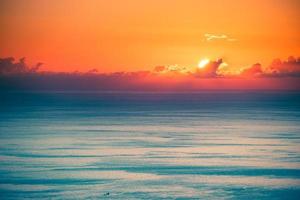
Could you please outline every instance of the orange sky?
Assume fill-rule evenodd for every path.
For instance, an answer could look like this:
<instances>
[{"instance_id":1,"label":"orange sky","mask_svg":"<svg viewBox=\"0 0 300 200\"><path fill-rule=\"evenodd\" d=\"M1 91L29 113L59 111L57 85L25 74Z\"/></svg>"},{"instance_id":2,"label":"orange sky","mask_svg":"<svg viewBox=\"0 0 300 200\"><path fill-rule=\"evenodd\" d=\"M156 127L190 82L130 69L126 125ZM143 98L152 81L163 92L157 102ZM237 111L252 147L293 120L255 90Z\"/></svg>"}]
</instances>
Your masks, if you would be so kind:
<instances>
[{"instance_id":1,"label":"orange sky","mask_svg":"<svg viewBox=\"0 0 300 200\"><path fill-rule=\"evenodd\" d=\"M26 56L29 62L44 62L43 70L60 71L86 71L92 68L96 68L101 72L149 70L158 65L171 65L176 64L180 66L195 67L201 58L223 58L230 68L244 67L259 62L263 64L269 64L273 58L285 58L291 55L300 56L300 15L298 11L300 4L298 0L222 0L98 0L0 0L0 44L1 42L0 57L13 56L17 58Z\"/></svg>"}]
</instances>

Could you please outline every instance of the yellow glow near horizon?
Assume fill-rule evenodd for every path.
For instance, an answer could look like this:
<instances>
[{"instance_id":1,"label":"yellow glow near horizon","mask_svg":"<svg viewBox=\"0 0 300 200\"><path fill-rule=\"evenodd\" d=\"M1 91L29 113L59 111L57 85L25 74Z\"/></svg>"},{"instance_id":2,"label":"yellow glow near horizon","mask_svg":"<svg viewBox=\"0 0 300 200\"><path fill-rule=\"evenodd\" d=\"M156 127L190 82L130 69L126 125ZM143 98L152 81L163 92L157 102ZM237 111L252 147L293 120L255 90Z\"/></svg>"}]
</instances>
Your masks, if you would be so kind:
<instances>
[{"instance_id":1,"label":"yellow glow near horizon","mask_svg":"<svg viewBox=\"0 0 300 200\"><path fill-rule=\"evenodd\" d=\"M198 67L200 68L204 68L210 61L210 60L206 58L204 59L203 59L199 62Z\"/></svg>"}]
</instances>

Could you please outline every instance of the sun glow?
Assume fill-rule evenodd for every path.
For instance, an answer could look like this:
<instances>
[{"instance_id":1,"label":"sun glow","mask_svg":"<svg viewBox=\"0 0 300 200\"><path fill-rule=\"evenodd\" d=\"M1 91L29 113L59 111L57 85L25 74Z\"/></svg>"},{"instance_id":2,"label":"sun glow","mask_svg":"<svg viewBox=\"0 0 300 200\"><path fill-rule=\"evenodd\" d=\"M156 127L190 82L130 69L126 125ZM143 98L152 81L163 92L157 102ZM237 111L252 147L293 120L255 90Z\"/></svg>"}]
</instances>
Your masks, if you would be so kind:
<instances>
[{"instance_id":1,"label":"sun glow","mask_svg":"<svg viewBox=\"0 0 300 200\"><path fill-rule=\"evenodd\" d=\"M209 59L203 59L199 62L198 66L199 68L203 68L211 61Z\"/></svg>"}]
</instances>

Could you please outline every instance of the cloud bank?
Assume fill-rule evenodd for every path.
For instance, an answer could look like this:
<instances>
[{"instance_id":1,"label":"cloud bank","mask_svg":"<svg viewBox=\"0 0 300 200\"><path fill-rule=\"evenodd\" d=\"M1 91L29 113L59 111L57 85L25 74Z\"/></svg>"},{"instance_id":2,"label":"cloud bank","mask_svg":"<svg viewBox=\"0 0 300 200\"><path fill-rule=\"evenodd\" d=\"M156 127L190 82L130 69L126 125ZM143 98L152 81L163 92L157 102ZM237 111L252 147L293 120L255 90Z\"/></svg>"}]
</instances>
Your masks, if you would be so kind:
<instances>
[{"instance_id":1,"label":"cloud bank","mask_svg":"<svg viewBox=\"0 0 300 200\"><path fill-rule=\"evenodd\" d=\"M38 63L33 66L28 66L23 58L16 60L13 58L4 58L0 59L0 90L4 91L11 90L106 90L131 90L146 91L150 90L154 91L167 90L194 90L236 90L252 89L275 90L300 90L300 58L289 57L288 59L283 61L276 59L268 66L263 66L258 63L243 69L235 74L228 74L220 72L220 69L224 63L222 59L211 61L204 67L191 69L177 65L165 66L156 66L152 71L122 72L109 73L107 74L99 73L97 69L93 69L86 72L79 72L59 73L40 71L42 63Z\"/></svg>"},{"instance_id":2,"label":"cloud bank","mask_svg":"<svg viewBox=\"0 0 300 200\"><path fill-rule=\"evenodd\" d=\"M265 67L264 67L259 63L257 63L248 68L242 70L240 74L238 75L250 77L248 76L255 77L300 77L300 58L296 58L292 56L291 56L286 60L282 61L279 59L274 59L270 65Z\"/></svg>"}]
</instances>

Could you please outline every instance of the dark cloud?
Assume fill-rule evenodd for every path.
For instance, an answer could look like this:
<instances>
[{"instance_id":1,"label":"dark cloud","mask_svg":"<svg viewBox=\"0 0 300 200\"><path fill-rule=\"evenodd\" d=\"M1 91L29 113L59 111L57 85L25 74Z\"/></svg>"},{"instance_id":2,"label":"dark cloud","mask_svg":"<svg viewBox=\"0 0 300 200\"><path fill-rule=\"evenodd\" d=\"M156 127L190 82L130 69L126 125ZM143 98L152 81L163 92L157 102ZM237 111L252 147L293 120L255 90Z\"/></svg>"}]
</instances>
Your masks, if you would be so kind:
<instances>
[{"instance_id":1,"label":"dark cloud","mask_svg":"<svg viewBox=\"0 0 300 200\"><path fill-rule=\"evenodd\" d=\"M300 58L297 58L297 59L292 56L290 56L287 60L283 61L282 61L279 59L274 59L272 63L268 66L266 70L266 74L272 76L300 76Z\"/></svg>"},{"instance_id":2,"label":"dark cloud","mask_svg":"<svg viewBox=\"0 0 300 200\"><path fill-rule=\"evenodd\" d=\"M198 68L195 74L196 77L216 77L217 75L217 71L220 66L223 62L223 60L221 59L219 59L215 61L210 61L206 66L202 68Z\"/></svg>"},{"instance_id":3,"label":"dark cloud","mask_svg":"<svg viewBox=\"0 0 300 200\"><path fill-rule=\"evenodd\" d=\"M258 63L250 67L243 70L240 74L233 76L218 74L217 72L224 60L211 61L203 68L197 68L196 71L187 71L187 68L175 66L158 66L152 71L120 72L101 74L95 68L84 73L82 72L57 73L51 72L43 72L38 70L42 63L39 63L32 67L27 66L24 58L17 61L13 58L6 58L0 59L0 90L95 90L99 90L103 91L108 90L133 90L137 91L152 90L181 90L216 89L285 89L300 89L299 81L300 77L299 72L299 64L300 59L295 59L291 56L287 61L274 60L271 65L265 68ZM255 81L246 78L244 79L239 77L254 77Z\"/></svg>"},{"instance_id":4,"label":"dark cloud","mask_svg":"<svg viewBox=\"0 0 300 200\"><path fill-rule=\"evenodd\" d=\"M239 75L245 77L300 77L300 58L297 58L297 59L292 56L291 55L288 59L283 61L279 59L274 59L270 65L266 67L264 67L259 63L257 63L248 68L243 69Z\"/></svg>"},{"instance_id":5,"label":"dark cloud","mask_svg":"<svg viewBox=\"0 0 300 200\"><path fill-rule=\"evenodd\" d=\"M98 70L94 68L94 69L89 70L87 73L98 73L99 71Z\"/></svg>"},{"instance_id":6,"label":"dark cloud","mask_svg":"<svg viewBox=\"0 0 300 200\"><path fill-rule=\"evenodd\" d=\"M23 73L34 73L38 71L38 70L42 64L43 63L38 63L34 66L31 67L26 64L25 59L26 58L22 58L17 62L14 61L16 60L12 57L7 57L9 58L0 58L0 75L18 74Z\"/></svg>"}]
</instances>

